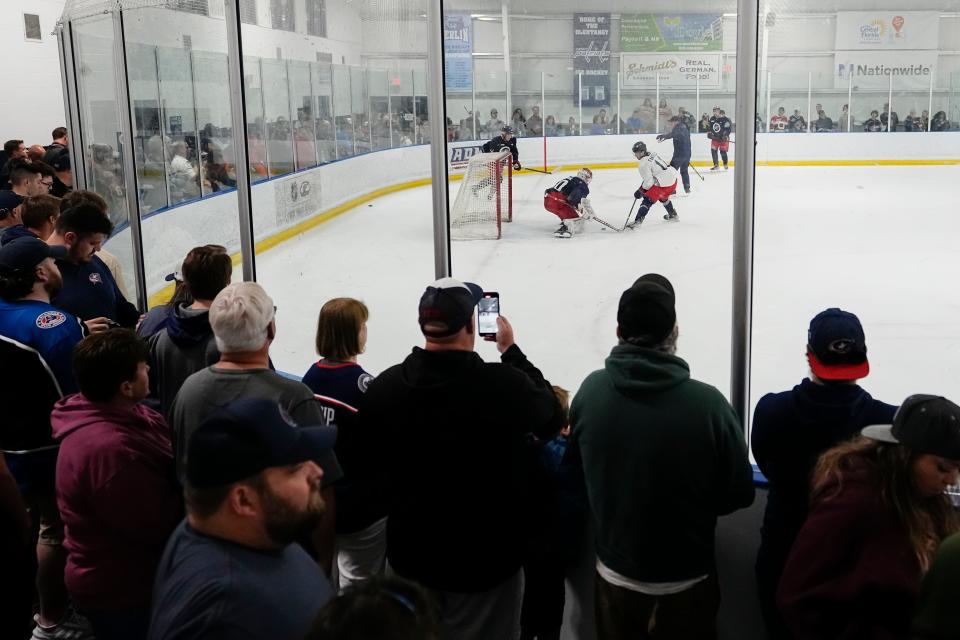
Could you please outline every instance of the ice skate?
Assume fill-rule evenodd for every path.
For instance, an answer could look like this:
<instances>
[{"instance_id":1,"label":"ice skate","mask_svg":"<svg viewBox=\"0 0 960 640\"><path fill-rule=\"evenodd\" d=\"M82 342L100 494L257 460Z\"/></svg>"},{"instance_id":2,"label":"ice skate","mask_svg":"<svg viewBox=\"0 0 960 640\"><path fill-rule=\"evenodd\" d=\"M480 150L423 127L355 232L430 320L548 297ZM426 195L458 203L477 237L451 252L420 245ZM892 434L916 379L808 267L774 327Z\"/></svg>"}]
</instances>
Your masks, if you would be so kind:
<instances>
[{"instance_id":1,"label":"ice skate","mask_svg":"<svg viewBox=\"0 0 960 640\"><path fill-rule=\"evenodd\" d=\"M664 215L663 218L664 220L674 222L679 220L679 217L676 211L672 211Z\"/></svg>"},{"instance_id":2,"label":"ice skate","mask_svg":"<svg viewBox=\"0 0 960 640\"><path fill-rule=\"evenodd\" d=\"M716 164L712 167L711 167L710 171L715 171L719 170L719 165Z\"/></svg>"},{"instance_id":3,"label":"ice skate","mask_svg":"<svg viewBox=\"0 0 960 640\"><path fill-rule=\"evenodd\" d=\"M634 221L626 225L626 229L632 230L638 228L642 225L645 216L638 216Z\"/></svg>"},{"instance_id":4,"label":"ice skate","mask_svg":"<svg viewBox=\"0 0 960 640\"><path fill-rule=\"evenodd\" d=\"M559 238L568 239L572 237L572 233L565 223L561 223L559 228L554 232L554 237Z\"/></svg>"}]
</instances>

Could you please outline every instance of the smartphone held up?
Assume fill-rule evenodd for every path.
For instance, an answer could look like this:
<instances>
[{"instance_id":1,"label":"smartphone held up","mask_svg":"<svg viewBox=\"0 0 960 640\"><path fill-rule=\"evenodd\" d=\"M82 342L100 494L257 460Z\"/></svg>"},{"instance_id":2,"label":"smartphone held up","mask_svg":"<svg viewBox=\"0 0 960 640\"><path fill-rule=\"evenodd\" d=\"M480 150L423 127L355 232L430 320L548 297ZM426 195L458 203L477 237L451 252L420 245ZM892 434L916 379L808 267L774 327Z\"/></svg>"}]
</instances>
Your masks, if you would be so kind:
<instances>
[{"instance_id":1,"label":"smartphone held up","mask_svg":"<svg viewBox=\"0 0 960 640\"><path fill-rule=\"evenodd\" d=\"M478 311L477 315L478 327L478 334L483 338L488 340L495 339L497 332L497 319L500 314L500 301L498 292L484 292L478 303Z\"/></svg>"}]
</instances>

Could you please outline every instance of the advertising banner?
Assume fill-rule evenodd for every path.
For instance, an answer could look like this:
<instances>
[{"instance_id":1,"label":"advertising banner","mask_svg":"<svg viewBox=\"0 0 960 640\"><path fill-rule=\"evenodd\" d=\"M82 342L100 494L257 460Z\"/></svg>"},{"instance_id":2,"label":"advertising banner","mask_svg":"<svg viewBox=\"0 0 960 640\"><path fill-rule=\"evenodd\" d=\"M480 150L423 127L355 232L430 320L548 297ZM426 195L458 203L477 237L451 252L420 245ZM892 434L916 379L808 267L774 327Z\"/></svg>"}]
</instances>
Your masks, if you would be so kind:
<instances>
[{"instance_id":1,"label":"advertising banner","mask_svg":"<svg viewBox=\"0 0 960 640\"><path fill-rule=\"evenodd\" d=\"M315 173L305 172L283 179L273 181L276 218L276 227L284 227L313 215L321 210L321 192L319 175Z\"/></svg>"},{"instance_id":2,"label":"advertising banner","mask_svg":"<svg viewBox=\"0 0 960 640\"><path fill-rule=\"evenodd\" d=\"M939 12L933 11L876 11L872 12L837 12L835 50L938 50L939 28Z\"/></svg>"},{"instance_id":3,"label":"advertising banner","mask_svg":"<svg viewBox=\"0 0 960 640\"><path fill-rule=\"evenodd\" d=\"M448 146L448 159L449 167L453 173L463 172L472 156L478 154L482 153L482 145L476 144L465 146Z\"/></svg>"},{"instance_id":4,"label":"advertising banner","mask_svg":"<svg viewBox=\"0 0 960 640\"><path fill-rule=\"evenodd\" d=\"M859 89L889 89L890 78L892 75L894 90L918 89L925 90L929 88L931 79L934 75L938 56L938 51L838 51L835 55L835 88L847 89L851 74L853 78L853 86Z\"/></svg>"},{"instance_id":5,"label":"advertising banner","mask_svg":"<svg viewBox=\"0 0 960 640\"><path fill-rule=\"evenodd\" d=\"M444 18L444 65L445 87L447 91L471 91L473 79L472 48L472 20L470 14L445 13Z\"/></svg>"},{"instance_id":6,"label":"advertising banner","mask_svg":"<svg viewBox=\"0 0 960 640\"><path fill-rule=\"evenodd\" d=\"M573 60L574 76L573 80L574 104L579 104L579 88L582 84L583 95L582 105L586 107L606 106L610 105L610 13L575 13L573 21L574 56Z\"/></svg>"},{"instance_id":7,"label":"advertising banner","mask_svg":"<svg viewBox=\"0 0 960 640\"><path fill-rule=\"evenodd\" d=\"M623 74L623 86L630 88L656 88L657 78L659 74L659 87L664 88L694 88L698 85L703 89L721 88L721 55L706 53L623 53L621 63Z\"/></svg>"},{"instance_id":8,"label":"advertising banner","mask_svg":"<svg viewBox=\"0 0 960 640\"><path fill-rule=\"evenodd\" d=\"M691 51L721 51L723 34L722 15L718 14L690 14L668 15L640 14L622 14L620 24L620 43L622 52Z\"/></svg>"}]
</instances>

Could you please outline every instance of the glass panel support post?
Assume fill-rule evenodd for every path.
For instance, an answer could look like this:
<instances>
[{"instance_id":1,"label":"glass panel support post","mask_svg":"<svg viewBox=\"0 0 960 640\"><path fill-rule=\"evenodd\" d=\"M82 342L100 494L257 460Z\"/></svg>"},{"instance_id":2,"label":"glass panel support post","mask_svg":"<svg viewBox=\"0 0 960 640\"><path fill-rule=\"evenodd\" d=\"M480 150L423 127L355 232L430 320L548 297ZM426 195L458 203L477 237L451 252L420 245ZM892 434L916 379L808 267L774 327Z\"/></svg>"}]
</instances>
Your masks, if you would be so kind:
<instances>
[{"instance_id":1,"label":"glass panel support post","mask_svg":"<svg viewBox=\"0 0 960 640\"><path fill-rule=\"evenodd\" d=\"M926 131L929 132L931 131L930 126L931 121L932 123L933 109L933 104L934 82L935 78L933 73L931 73L928 99L927 122L927 127Z\"/></svg>"},{"instance_id":2,"label":"glass panel support post","mask_svg":"<svg viewBox=\"0 0 960 640\"><path fill-rule=\"evenodd\" d=\"M695 113L701 113L700 98L700 78L698 73L697 77L696 88L696 97L695 102L696 106ZM696 116L698 124L699 122L699 116Z\"/></svg>"},{"instance_id":3,"label":"glass panel support post","mask_svg":"<svg viewBox=\"0 0 960 640\"><path fill-rule=\"evenodd\" d=\"M419 133L419 127L417 110L416 91L416 78L415 71L411 69L411 80L412 102L412 110L413 120L412 124L413 130L413 138L414 144L420 144Z\"/></svg>"},{"instance_id":4,"label":"glass panel support post","mask_svg":"<svg viewBox=\"0 0 960 640\"><path fill-rule=\"evenodd\" d=\"M68 151L70 157L75 189L87 189L86 170L85 160L81 152L84 147L81 135L77 80L76 75L71 22L59 24L57 30L58 44L60 51L61 74L64 96L64 104L69 138Z\"/></svg>"},{"instance_id":5,"label":"glass panel support post","mask_svg":"<svg viewBox=\"0 0 960 640\"><path fill-rule=\"evenodd\" d=\"M448 205L449 187L448 183L447 160L446 114L445 109L444 88L442 0L428 0L427 21L428 46L427 75L428 110L431 133L431 186L433 206L434 270L437 279L451 275L451 270Z\"/></svg>"},{"instance_id":6,"label":"glass panel support post","mask_svg":"<svg viewBox=\"0 0 960 640\"><path fill-rule=\"evenodd\" d=\"M339 143L337 118L336 111L336 103L335 99L336 95L335 88L335 67L332 62L329 67L330 75L330 106L332 122L332 127L334 139L334 156L335 160L339 160Z\"/></svg>"},{"instance_id":7,"label":"glass panel support post","mask_svg":"<svg viewBox=\"0 0 960 640\"><path fill-rule=\"evenodd\" d=\"M812 133L812 72L808 71L808 79L807 102L807 133Z\"/></svg>"},{"instance_id":8,"label":"glass panel support post","mask_svg":"<svg viewBox=\"0 0 960 640\"><path fill-rule=\"evenodd\" d=\"M887 110L887 131L888 133L893 131L893 105L892 101L893 89L893 74L888 75L889 81L888 97Z\"/></svg>"},{"instance_id":9,"label":"glass panel support post","mask_svg":"<svg viewBox=\"0 0 960 640\"><path fill-rule=\"evenodd\" d=\"M772 73L768 70L766 73L766 130L770 131L772 120Z\"/></svg>"},{"instance_id":10,"label":"glass panel support post","mask_svg":"<svg viewBox=\"0 0 960 640\"><path fill-rule=\"evenodd\" d=\"M655 113L655 131L658 135L660 132L660 109L659 105L660 101L660 75L658 72L656 75L656 90Z\"/></svg>"},{"instance_id":11,"label":"glass panel support post","mask_svg":"<svg viewBox=\"0 0 960 640\"><path fill-rule=\"evenodd\" d=\"M852 132L852 125L853 121L852 117L853 109L852 97L853 81L853 74L851 70L848 74L848 91L847 128L846 132L848 133Z\"/></svg>"},{"instance_id":12,"label":"glass panel support post","mask_svg":"<svg viewBox=\"0 0 960 640\"><path fill-rule=\"evenodd\" d=\"M272 176L271 166L270 141L271 137L267 123L267 115L265 105L265 77L263 71L263 58L257 58L260 90L260 101L261 129L260 134L263 140L264 148L264 156L268 178Z\"/></svg>"},{"instance_id":13,"label":"glass panel support post","mask_svg":"<svg viewBox=\"0 0 960 640\"><path fill-rule=\"evenodd\" d=\"M145 312L148 302L144 261L141 221L139 214L139 196L134 155L133 119L132 113L133 105L130 98L123 18L123 10L113 11L114 63L121 139L124 146L120 153L123 169L128 223L131 234L132 251L137 307Z\"/></svg>"},{"instance_id":14,"label":"glass panel support post","mask_svg":"<svg viewBox=\"0 0 960 640\"><path fill-rule=\"evenodd\" d=\"M471 55L471 110L470 115L472 123L472 138L475 142L478 138L476 125L477 121L476 100L476 65L475 60Z\"/></svg>"},{"instance_id":15,"label":"glass panel support post","mask_svg":"<svg viewBox=\"0 0 960 640\"><path fill-rule=\"evenodd\" d=\"M389 148L394 148L394 141L392 121L392 105L391 101L392 95L392 88L391 90L393 69L387 71L387 85L386 89L387 93L387 104L388 126Z\"/></svg>"},{"instance_id":16,"label":"glass panel support post","mask_svg":"<svg viewBox=\"0 0 960 640\"><path fill-rule=\"evenodd\" d=\"M290 60L283 60L283 67L285 74L287 95L286 100L288 110L289 138L291 153L293 161L293 171L300 169L300 159L297 153L296 137L294 131L295 123L300 121L294 119L294 111L292 103L293 97L293 90L291 84Z\"/></svg>"},{"instance_id":17,"label":"glass panel support post","mask_svg":"<svg viewBox=\"0 0 960 640\"><path fill-rule=\"evenodd\" d=\"M543 148L543 169L545 173L547 170L547 146L545 122L546 113L547 113L545 102L545 74L542 70L540 74L541 94L541 133Z\"/></svg>"},{"instance_id":18,"label":"glass panel support post","mask_svg":"<svg viewBox=\"0 0 960 640\"><path fill-rule=\"evenodd\" d=\"M196 151L197 155L198 171L200 176L199 185L201 198L208 193L204 193L205 171L205 165L203 161L200 124L197 102L197 80L195 75L194 52L192 48L188 53L190 80L192 105L194 118L194 129L197 146Z\"/></svg>"},{"instance_id":19,"label":"glass panel support post","mask_svg":"<svg viewBox=\"0 0 960 640\"><path fill-rule=\"evenodd\" d=\"M757 138L755 126L738 126L735 152L734 217L732 286L733 292L731 358L731 403L740 418L746 434L749 420L753 275L753 250L756 143ZM735 122L755 123L757 108L758 40L759 0L737 0L737 65Z\"/></svg>"},{"instance_id":20,"label":"glass panel support post","mask_svg":"<svg viewBox=\"0 0 960 640\"><path fill-rule=\"evenodd\" d=\"M617 76L617 97L616 101L617 109L617 114L616 131L618 135L621 134L621 130L620 123L622 119L623 121L621 110L621 73L618 69Z\"/></svg>"},{"instance_id":21,"label":"glass panel support post","mask_svg":"<svg viewBox=\"0 0 960 640\"><path fill-rule=\"evenodd\" d=\"M578 72L577 79L578 77L578 102L579 122L577 136L582 135L583 123L583 111L582 88L582 72Z\"/></svg>"},{"instance_id":22,"label":"glass panel support post","mask_svg":"<svg viewBox=\"0 0 960 640\"><path fill-rule=\"evenodd\" d=\"M310 117L312 132L312 144L314 151L314 166L320 166L319 147L317 139L317 123L319 115L319 102L316 93L314 83L314 63L310 62L307 66L310 88Z\"/></svg>"},{"instance_id":23,"label":"glass panel support post","mask_svg":"<svg viewBox=\"0 0 960 640\"><path fill-rule=\"evenodd\" d=\"M238 3L234 0L225 0L225 20L227 32L227 50L229 86L231 90L230 109L233 138L234 158L242 269L244 281L256 281L254 245L254 236L251 201L251 180L249 166L249 155L246 125L247 118L246 97L244 89L244 75L241 24Z\"/></svg>"},{"instance_id":24,"label":"glass panel support post","mask_svg":"<svg viewBox=\"0 0 960 640\"><path fill-rule=\"evenodd\" d=\"M168 207L172 205L171 198L171 194L168 156L169 150L167 144L166 127L165 125L166 113L163 108L160 79L159 48L153 47L157 85L157 102L158 120L162 150L164 177L164 182L166 197L166 202Z\"/></svg>"}]
</instances>

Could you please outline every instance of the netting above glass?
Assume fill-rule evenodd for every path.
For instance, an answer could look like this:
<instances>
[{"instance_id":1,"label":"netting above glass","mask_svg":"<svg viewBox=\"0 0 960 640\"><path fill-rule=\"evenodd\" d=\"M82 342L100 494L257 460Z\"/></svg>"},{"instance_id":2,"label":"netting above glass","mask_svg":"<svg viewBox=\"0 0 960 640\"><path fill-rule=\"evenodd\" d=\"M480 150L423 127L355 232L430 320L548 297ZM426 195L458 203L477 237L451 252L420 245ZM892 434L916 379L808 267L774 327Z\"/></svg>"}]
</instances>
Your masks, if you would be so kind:
<instances>
[{"instance_id":1,"label":"netting above glass","mask_svg":"<svg viewBox=\"0 0 960 640\"><path fill-rule=\"evenodd\" d=\"M202 15L223 16L223 0L67 0L61 20L65 21L82 19L98 15L109 14L119 10L129 10L158 7L185 11ZM413 20L426 18L426 2L422 0L363 0L353 4L362 21L393 20ZM221 5L214 9L213 4Z\"/></svg>"},{"instance_id":2,"label":"netting above glass","mask_svg":"<svg viewBox=\"0 0 960 640\"><path fill-rule=\"evenodd\" d=\"M109 14L121 9L137 9L151 7L181 8L185 4L190 4L189 0L185 2L181 0L67 0L61 19L65 21L74 20L105 14Z\"/></svg>"}]
</instances>

